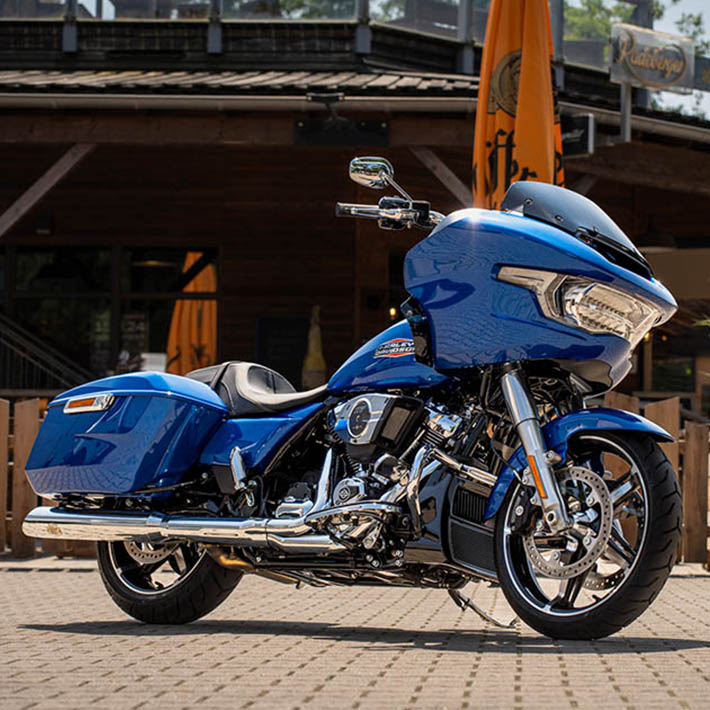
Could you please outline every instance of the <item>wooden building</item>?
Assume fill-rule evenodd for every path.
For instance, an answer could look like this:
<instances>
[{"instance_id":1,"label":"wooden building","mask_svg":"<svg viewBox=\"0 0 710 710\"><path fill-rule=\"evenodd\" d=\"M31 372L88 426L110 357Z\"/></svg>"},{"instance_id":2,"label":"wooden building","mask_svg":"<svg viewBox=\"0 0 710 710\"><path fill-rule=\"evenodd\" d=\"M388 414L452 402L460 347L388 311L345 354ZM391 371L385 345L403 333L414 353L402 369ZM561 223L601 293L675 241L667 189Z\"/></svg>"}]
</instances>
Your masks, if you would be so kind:
<instances>
[{"instance_id":1,"label":"wooden building","mask_svg":"<svg viewBox=\"0 0 710 710\"><path fill-rule=\"evenodd\" d=\"M471 157L480 44L474 34L424 32L405 25L377 24L358 14L350 20L231 19L212 13L200 20L83 20L76 12L61 19L0 19L0 319L0 392L52 391L88 371L99 376L129 366L140 353L164 351L174 300L188 297L183 266L187 252L200 252L200 264L218 269L216 292L188 294L190 299L217 300L219 359L259 359L299 382L311 307L320 306L325 360L331 372L364 340L387 325L404 296L401 269L404 254L424 233L380 231L374 224L334 218L335 201L374 202L381 195L358 187L347 179L347 162L357 154L380 154L394 162L399 183L443 213L470 204ZM710 309L710 235L704 207L710 187L710 122L634 107L633 142L618 145L618 90L603 71L562 61L556 66L562 115L594 114L598 128L595 154L566 156L567 185L595 199L652 257L656 270L682 298L681 316L642 350L646 355L624 385L628 391L667 389L697 396L688 403L698 408L710 405L700 357L710 356L709 330L692 326ZM41 372L17 362L42 362Z\"/></svg>"}]
</instances>

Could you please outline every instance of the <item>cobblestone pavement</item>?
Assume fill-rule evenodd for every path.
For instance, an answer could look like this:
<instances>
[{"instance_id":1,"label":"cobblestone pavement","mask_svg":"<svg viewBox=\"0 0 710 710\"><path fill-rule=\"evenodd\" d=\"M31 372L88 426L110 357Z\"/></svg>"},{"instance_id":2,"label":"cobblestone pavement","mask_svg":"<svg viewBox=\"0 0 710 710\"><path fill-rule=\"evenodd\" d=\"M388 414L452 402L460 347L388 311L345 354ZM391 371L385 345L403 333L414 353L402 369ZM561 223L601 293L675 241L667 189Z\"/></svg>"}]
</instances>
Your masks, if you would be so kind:
<instances>
[{"instance_id":1,"label":"cobblestone pavement","mask_svg":"<svg viewBox=\"0 0 710 710\"><path fill-rule=\"evenodd\" d=\"M460 613L443 590L359 589L299 589L247 576L224 605L203 620L184 627L145 626L130 620L110 601L91 562L36 560L26 563L0 562L0 709L38 709L207 708L211 710L325 708L514 708L639 708L710 708L710 577L697 567L679 566L654 606L628 629L609 639L592 642L554 642L525 627L512 631L496 629L469 613ZM468 587L479 604L502 617L512 616L499 590L482 585Z\"/></svg>"}]
</instances>

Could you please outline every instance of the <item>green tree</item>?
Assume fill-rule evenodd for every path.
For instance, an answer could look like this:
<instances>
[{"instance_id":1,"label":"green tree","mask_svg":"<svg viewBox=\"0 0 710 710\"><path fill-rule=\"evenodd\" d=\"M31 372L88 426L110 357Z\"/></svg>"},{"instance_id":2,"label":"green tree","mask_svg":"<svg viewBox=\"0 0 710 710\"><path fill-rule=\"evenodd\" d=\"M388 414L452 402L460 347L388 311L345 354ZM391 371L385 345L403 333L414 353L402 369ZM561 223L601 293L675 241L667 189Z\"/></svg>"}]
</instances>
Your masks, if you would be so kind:
<instances>
[{"instance_id":1,"label":"green tree","mask_svg":"<svg viewBox=\"0 0 710 710\"><path fill-rule=\"evenodd\" d=\"M581 0L573 5L569 0L565 0L564 7L564 35L566 40L606 39L610 36L612 25L619 22L630 22L634 7L624 2L611 3L606 0Z\"/></svg>"}]
</instances>

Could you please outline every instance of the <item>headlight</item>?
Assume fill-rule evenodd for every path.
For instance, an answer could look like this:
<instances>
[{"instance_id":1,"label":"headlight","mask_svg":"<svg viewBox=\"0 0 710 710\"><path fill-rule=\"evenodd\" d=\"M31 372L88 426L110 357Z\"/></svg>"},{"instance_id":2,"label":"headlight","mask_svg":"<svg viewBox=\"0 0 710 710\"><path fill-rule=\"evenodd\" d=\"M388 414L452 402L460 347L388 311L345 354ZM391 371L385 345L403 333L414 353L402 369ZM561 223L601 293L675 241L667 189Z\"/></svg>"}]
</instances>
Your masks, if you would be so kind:
<instances>
[{"instance_id":1,"label":"headlight","mask_svg":"<svg viewBox=\"0 0 710 710\"><path fill-rule=\"evenodd\" d=\"M524 287L536 293L542 312L553 320L578 327L590 333L613 334L628 340L634 348L661 316L660 310L646 300L622 290L581 277L567 276L553 272L507 266L501 268L497 278L502 281Z\"/></svg>"}]
</instances>

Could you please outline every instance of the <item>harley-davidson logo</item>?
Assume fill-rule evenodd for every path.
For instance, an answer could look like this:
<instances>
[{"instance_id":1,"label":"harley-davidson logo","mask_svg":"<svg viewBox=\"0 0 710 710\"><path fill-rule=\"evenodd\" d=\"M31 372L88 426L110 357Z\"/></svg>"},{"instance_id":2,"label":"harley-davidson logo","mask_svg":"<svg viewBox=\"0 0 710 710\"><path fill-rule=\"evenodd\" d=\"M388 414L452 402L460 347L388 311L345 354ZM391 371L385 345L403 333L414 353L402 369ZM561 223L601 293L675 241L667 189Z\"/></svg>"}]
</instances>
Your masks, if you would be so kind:
<instances>
[{"instance_id":1,"label":"harley-davidson logo","mask_svg":"<svg viewBox=\"0 0 710 710\"><path fill-rule=\"evenodd\" d=\"M375 358L386 357L399 357L414 354L414 341L411 339L394 339L381 344L376 350L374 356Z\"/></svg>"}]
</instances>

